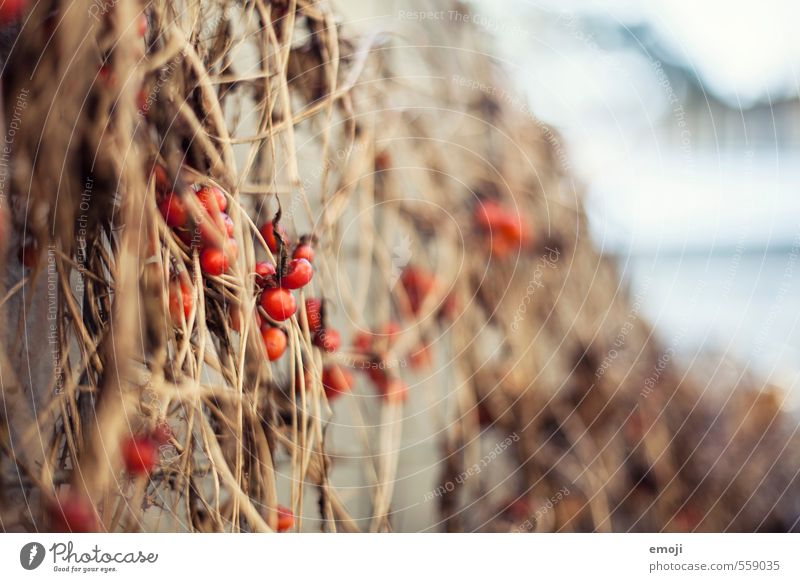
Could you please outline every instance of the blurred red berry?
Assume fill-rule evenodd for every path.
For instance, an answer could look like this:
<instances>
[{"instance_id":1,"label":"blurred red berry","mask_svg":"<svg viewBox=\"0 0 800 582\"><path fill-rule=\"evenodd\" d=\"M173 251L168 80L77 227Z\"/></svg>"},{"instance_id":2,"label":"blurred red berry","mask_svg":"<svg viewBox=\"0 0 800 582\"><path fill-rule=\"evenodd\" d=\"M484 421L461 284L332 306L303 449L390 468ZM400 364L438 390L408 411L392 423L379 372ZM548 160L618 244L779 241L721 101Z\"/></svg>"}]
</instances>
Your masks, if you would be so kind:
<instances>
[{"instance_id":1,"label":"blurred red berry","mask_svg":"<svg viewBox=\"0 0 800 582\"><path fill-rule=\"evenodd\" d=\"M509 255L515 247L519 247L530 243L530 231L520 215L504 208L497 201L487 200L478 204L475 209L475 219L478 227L488 232L491 239L491 250L493 255L499 258L503 258Z\"/></svg>"},{"instance_id":2,"label":"blurred red berry","mask_svg":"<svg viewBox=\"0 0 800 582\"><path fill-rule=\"evenodd\" d=\"M311 263L313 262L314 258L314 251L310 244L302 243L297 245L293 253L292 257L295 259L304 259Z\"/></svg>"},{"instance_id":3,"label":"blurred red berry","mask_svg":"<svg viewBox=\"0 0 800 582\"><path fill-rule=\"evenodd\" d=\"M20 19L27 7L28 1L26 0L2 0L2 4L0 4L0 25L5 25L13 21Z\"/></svg>"},{"instance_id":4,"label":"blurred red berry","mask_svg":"<svg viewBox=\"0 0 800 582\"><path fill-rule=\"evenodd\" d=\"M52 532L63 533L86 533L98 531L99 527L98 521L94 506L88 498L72 493L59 496L48 504L49 527Z\"/></svg>"},{"instance_id":5,"label":"blurred red berry","mask_svg":"<svg viewBox=\"0 0 800 582\"><path fill-rule=\"evenodd\" d=\"M144 37L146 35L148 28L148 22L146 14L141 13L137 20L137 33L140 37Z\"/></svg>"},{"instance_id":6,"label":"blurred red berry","mask_svg":"<svg viewBox=\"0 0 800 582\"><path fill-rule=\"evenodd\" d=\"M229 261L226 253L219 249L215 248L205 248L200 255L200 265L204 274L212 276L217 276L221 275L227 271L229 267Z\"/></svg>"},{"instance_id":7,"label":"blurred red berry","mask_svg":"<svg viewBox=\"0 0 800 582\"><path fill-rule=\"evenodd\" d=\"M285 351L287 344L287 337L283 330L276 327L269 326L265 326L261 331L262 338L269 361L275 361L280 358Z\"/></svg>"},{"instance_id":8,"label":"blurred red berry","mask_svg":"<svg viewBox=\"0 0 800 582\"><path fill-rule=\"evenodd\" d=\"M353 342L353 346L355 350L361 353L367 353L371 351L372 347L373 337L371 333L363 331L359 331L354 335Z\"/></svg>"},{"instance_id":9,"label":"blurred red berry","mask_svg":"<svg viewBox=\"0 0 800 582\"><path fill-rule=\"evenodd\" d=\"M429 273L420 268L410 266L405 269L401 275L401 282L406 292L411 309L414 314L418 313L425 299L435 286L435 278Z\"/></svg>"},{"instance_id":10,"label":"blurred red berry","mask_svg":"<svg viewBox=\"0 0 800 582\"><path fill-rule=\"evenodd\" d=\"M154 441L148 437L138 436L136 437L129 437L124 440L121 447L121 452L125 467L128 472L135 475L149 474L158 462L158 450Z\"/></svg>"},{"instance_id":11,"label":"blurred red berry","mask_svg":"<svg viewBox=\"0 0 800 582\"><path fill-rule=\"evenodd\" d=\"M260 299L260 304L269 317L276 321L284 321L293 315L296 310L296 300L288 290L281 288L274 288L272 289L267 289L263 291Z\"/></svg>"},{"instance_id":12,"label":"blurred red berry","mask_svg":"<svg viewBox=\"0 0 800 582\"><path fill-rule=\"evenodd\" d=\"M284 532L290 530L294 525L294 516L289 509L281 505L279 505L277 509L278 518L277 527L278 532Z\"/></svg>"},{"instance_id":13,"label":"blurred red berry","mask_svg":"<svg viewBox=\"0 0 800 582\"><path fill-rule=\"evenodd\" d=\"M175 228L185 227L189 215L183 200L173 192L168 194L159 204L159 210L168 226Z\"/></svg>"},{"instance_id":14,"label":"blurred red berry","mask_svg":"<svg viewBox=\"0 0 800 582\"><path fill-rule=\"evenodd\" d=\"M499 203L493 200L479 201L475 208L475 220L478 226L483 229L490 230L500 224L504 219L506 212Z\"/></svg>"},{"instance_id":15,"label":"blurred red berry","mask_svg":"<svg viewBox=\"0 0 800 582\"><path fill-rule=\"evenodd\" d=\"M326 396L328 400L333 400L342 394L350 391L352 384L352 375L337 365L331 364L323 368L321 380Z\"/></svg>"},{"instance_id":16,"label":"blurred red berry","mask_svg":"<svg viewBox=\"0 0 800 582\"><path fill-rule=\"evenodd\" d=\"M203 186L198 190L196 194L201 204L209 214L225 211L227 207L227 200L225 195L220 189L213 186Z\"/></svg>"},{"instance_id":17,"label":"blurred red berry","mask_svg":"<svg viewBox=\"0 0 800 582\"><path fill-rule=\"evenodd\" d=\"M341 338L339 332L333 329L324 329L315 334L313 341L314 345L324 350L329 353L335 352L341 346Z\"/></svg>"}]
</instances>

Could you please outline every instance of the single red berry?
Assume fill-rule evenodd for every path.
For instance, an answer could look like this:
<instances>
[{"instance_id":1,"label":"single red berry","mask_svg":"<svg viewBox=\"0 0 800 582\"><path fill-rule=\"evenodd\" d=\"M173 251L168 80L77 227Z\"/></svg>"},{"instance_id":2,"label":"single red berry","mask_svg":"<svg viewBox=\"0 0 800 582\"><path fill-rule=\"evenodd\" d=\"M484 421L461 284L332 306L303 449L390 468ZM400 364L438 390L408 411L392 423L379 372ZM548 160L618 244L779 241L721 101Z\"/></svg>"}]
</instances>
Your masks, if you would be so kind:
<instances>
[{"instance_id":1,"label":"single red berry","mask_svg":"<svg viewBox=\"0 0 800 582\"><path fill-rule=\"evenodd\" d=\"M27 0L3 0L0 6L0 25L5 25L13 21L20 19L27 7Z\"/></svg>"},{"instance_id":2,"label":"single red berry","mask_svg":"<svg viewBox=\"0 0 800 582\"><path fill-rule=\"evenodd\" d=\"M215 248L205 248L200 255L200 262L201 268L204 274L212 276L217 276L221 275L227 271L229 267L229 261L226 253L219 249Z\"/></svg>"},{"instance_id":3,"label":"single red berry","mask_svg":"<svg viewBox=\"0 0 800 582\"><path fill-rule=\"evenodd\" d=\"M294 259L289 263L287 271L285 275L279 279L279 285L287 289L298 289L303 287L310 282L313 276L313 268L309 260L302 259Z\"/></svg>"},{"instance_id":4,"label":"single red berry","mask_svg":"<svg viewBox=\"0 0 800 582\"><path fill-rule=\"evenodd\" d=\"M289 509L281 505L279 505L277 509L278 518L277 527L278 532L284 532L290 530L294 525L294 516Z\"/></svg>"},{"instance_id":5,"label":"single red berry","mask_svg":"<svg viewBox=\"0 0 800 582\"><path fill-rule=\"evenodd\" d=\"M167 225L173 228L180 228L185 226L189 215L183 200L173 192L167 195L159 204L159 209Z\"/></svg>"},{"instance_id":6,"label":"single red berry","mask_svg":"<svg viewBox=\"0 0 800 582\"><path fill-rule=\"evenodd\" d=\"M200 203L210 215L226 210L227 206L227 200L224 193L220 189L213 186L202 186L196 193Z\"/></svg>"},{"instance_id":7,"label":"single red berry","mask_svg":"<svg viewBox=\"0 0 800 582\"><path fill-rule=\"evenodd\" d=\"M179 326L182 322L184 318L188 321L193 305L193 292L192 288L177 281L173 281L169 287L169 313L174 324Z\"/></svg>"},{"instance_id":8,"label":"single red berry","mask_svg":"<svg viewBox=\"0 0 800 582\"><path fill-rule=\"evenodd\" d=\"M372 350L373 336L371 333L364 331L359 331L354 335L353 342L353 346L355 350L361 353L367 353Z\"/></svg>"},{"instance_id":9,"label":"single red berry","mask_svg":"<svg viewBox=\"0 0 800 582\"><path fill-rule=\"evenodd\" d=\"M297 245L292 255L293 259L304 259L311 263L313 262L314 258L314 251L310 244L302 243Z\"/></svg>"},{"instance_id":10,"label":"single red berry","mask_svg":"<svg viewBox=\"0 0 800 582\"><path fill-rule=\"evenodd\" d=\"M269 326L265 326L261 331L262 338L269 361L275 361L280 358L285 351L287 344L287 337L283 330L276 327Z\"/></svg>"},{"instance_id":11,"label":"single red berry","mask_svg":"<svg viewBox=\"0 0 800 582\"><path fill-rule=\"evenodd\" d=\"M338 365L333 364L324 367L321 378L324 391L328 400L333 400L342 394L350 391L352 384L352 375L344 370Z\"/></svg>"},{"instance_id":12,"label":"single red berry","mask_svg":"<svg viewBox=\"0 0 800 582\"><path fill-rule=\"evenodd\" d=\"M475 220L479 227L488 232L492 238L491 248L492 254L500 258L507 256L513 249L530 242L530 232L526 224L518 214L504 208L497 201L487 200L475 207Z\"/></svg>"},{"instance_id":13,"label":"single red berry","mask_svg":"<svg viewBox=\"0 0 800 582\"><path fill-rule=\"evenodd\" d=\"M158 462L158 450L154 441L148 437L138 436L136 437L129 437L124 440L121 447L121 453L127 471L132 474L136 475L149 474Z\"/></svg>"},{"instance_id":14,"label":"single red berry","mask_svg":"<svg viewBox=\"0 0 800 582\"><path fill-rule=\"evenodd\" d=\"M341 346L341 338L339 333L334 329L324 329L315 334L313 341L314 345L324 350L329 353L335 352Z\"/></svg>"},{"instance_id":15,"label":"single red berry","mask_svg":"<svg viewBox=\"0 0 800 582\"><path fill-rule=\"evenodd\" d=\"M309 330L312 335L316 334L321 330L323 325L321 312L322 308L322 303L320 299L314 298L309 298L305 300L305 307Z\"/></svg>"},{"instance_id":16,"label":"single red berry","mask_svg":"<svg viewBox=\"0 0 800 582\"><path fill-rule=\"evenodd\" d=\"M490 230L494 228L502 222L506 216L506 212L499 203L493 200L485 200L478 203L475 208L475 220L478 226L483 229Z\"/></svg>"},{"instance_id":17,"label":"single red berry","mask_svg":"<svg viewBox=\"0 0 800 582\"><path fill-rule=\"evenodd\" d=\"M512 252L512 243L503 235L492 236L490 244L490 252L492 256L498 259L503 259L509 256Z\"/></svg>"},{"instance_id":18,"label":"single red berry","mask_svg":"<svg viewBox=\"0 0 800 582\"><path fill-rule=\"evenodd\" d=\"M401 275L401 282L406 292L412 312L417 314L425 299L435 286L435 281L434 276L422 269L410 266L405 269Z\"/></svg>"},{"instance_id":19,"label":"single red berry","mask_svg":"<svg viewBox=\"0 0 800 582\"><path fill-rule=\"evenodd\" d=\"M284 321L293 315L296 310L296 300L288 290L281 288L272 288L263 291L260 300L260 304L269 317L276 321Z\"/></svg>"},{"instance_id":20,"label":"single red berry","mask_svg":"<svg viewBox=\"0 0 800 582\"><path fill-rule=\"evenodd\" d=\"M49 525L52 532L61 533L86 533L98 531L98 521L94 506L89 499L71 492L70 494L60 495L48 504Z\"/></svg>"},{"instance_id":21,"label":"single red berry","mask_svg":"<svg viewBox=\"0 0 800 582\"><path fill-rule=\"evenodd\" d=\"M260 228L260 232L271 252L276 254L278 247L274 232L273 223L271 221L263 224ZM280 237L285 246L286 236L286 230L279 224L277 228Z\"/></svg>"},{"instance_id":22,"label":"single red berry","mask_svg":"<svg viewBox=\"0 0 800 582\"><path fill-rule=\"evenodd\" d=\"M508 213L499 226L500 232L509 242L517 245L526 243L528 239L529 235L527 227L523 222L520 216L512 213Z\"/></svg>"}]
</instances>

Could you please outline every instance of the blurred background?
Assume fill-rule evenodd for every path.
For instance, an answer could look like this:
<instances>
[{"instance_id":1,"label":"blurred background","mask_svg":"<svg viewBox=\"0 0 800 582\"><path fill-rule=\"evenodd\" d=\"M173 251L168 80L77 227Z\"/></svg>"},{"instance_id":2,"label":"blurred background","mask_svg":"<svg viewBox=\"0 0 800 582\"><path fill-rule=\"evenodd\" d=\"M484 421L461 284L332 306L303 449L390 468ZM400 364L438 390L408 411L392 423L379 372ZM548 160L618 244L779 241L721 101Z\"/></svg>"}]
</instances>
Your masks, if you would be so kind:
<instances>
[{"instance_id":1,"label":"blurred background","mask_svg":"<svg viewBox=\"0 0 800 582\"><path fill-rule=\"evenodd\" d=\"M597 2L508 0L504 2L473 1L468 9L482 16L482 26L497 39L498 51L512 68L530 111L560 131L571 168L587 186L592 236L606 254L616 257L622 275L642 302L642 313L655 324L665 343L690 363L698 357L736 358L758 374L789 389L788 407L800 406L800 334L798 330L800 261L800 114L797 73L800 58L800 36L795 32L800 6L793 1L738 2L653 0L646 3L623 0Z\"/></svg>"}]
</instances>

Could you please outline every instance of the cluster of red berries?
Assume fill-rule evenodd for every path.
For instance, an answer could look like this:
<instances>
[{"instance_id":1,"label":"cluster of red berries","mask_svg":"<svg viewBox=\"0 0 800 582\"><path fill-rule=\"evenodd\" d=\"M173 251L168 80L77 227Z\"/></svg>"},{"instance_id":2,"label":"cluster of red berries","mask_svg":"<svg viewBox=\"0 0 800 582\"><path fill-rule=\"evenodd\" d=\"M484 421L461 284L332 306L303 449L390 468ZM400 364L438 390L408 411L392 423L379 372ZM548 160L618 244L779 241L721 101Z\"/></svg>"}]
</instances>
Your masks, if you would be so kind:
<instances>
[{"instance_id":1,"label":"cluster of red berries","mask_svg":"<svg viewBox=\"0 0 800 582\"><path fill-rule=\"evenodd\" d=\"M271 252L276 258L277 267L269 261L260 261L255 264L254 271L256 286L260 294L258 304L271 321L261 321L261 333L268 359L274 361L280 358L287 346L286 332L277 325L293 316L297 310L297 302L291 291L303 288L312 280L314 272L313 264L314 253L310 237L305 236L300 238L289 257L287 251L289 247L288 236L277 218L260 226L260 233Z\"/></svg>"},{"instance_id":2,"label":"cluster of red berries","mask_svg":"<svg viewBox=\"0 0 800 582\"><path fill-rule=\"evenodd\" d=\"M439 284L435 276L430 272L420 267L410 265L404 269L400 276L400 280L406 295L411 313L416 316L420 314L420 310L428 296L435 292ZM454 294L448 294L438 307L437 316L442 318L455 319L457 306Z\"/></svg>"},{"instance_id":3,"label":"cluster of red berries","mask_svg":"<svg viewBox=\"0 0 800 582\"><path fill-rule=\"evenodd\" d=\"M517 213L505 208L498 202L489 199L478 202L474 211L474 218L477 227L484 235L489 237L491 254L500 259L507 257L514 251L529 245L531 241L530 229L521 216Z\"/></svg>"},{"instance_id":4,"label":"cluster of red berries","mask_svg":"<svg viewBox=\"0 0 800 582\"><path fill-rule=\"evenodd\" d=\"M233 235L234 224L226 213L227 201L225 194L218 187L207 185L194 188L183 196L178 194L168 187L163 169L156 165L156 180L159 211L166 222L186 245L193 249L198 249L200 254L200 265L203 273L209 276L218 276L228 271L232 262L236 259L238 248ZM203 211L195 215L190 212L190 195Z\"/></svg>"},{"instance_id":5,"label":"cluster of red berries","mask_svg":"<svg viewBox=\"0 0 800 582\"><path fill-rule=\"evenodd\" d=\"M171 428L165 423L160 423L153 431L147 434L132 435L123 440L121 447L121 455L127 472L132 475L147 475L151 473L159 461L159 447L168 442L172 436Z\"/></svg>"}]
</instances>

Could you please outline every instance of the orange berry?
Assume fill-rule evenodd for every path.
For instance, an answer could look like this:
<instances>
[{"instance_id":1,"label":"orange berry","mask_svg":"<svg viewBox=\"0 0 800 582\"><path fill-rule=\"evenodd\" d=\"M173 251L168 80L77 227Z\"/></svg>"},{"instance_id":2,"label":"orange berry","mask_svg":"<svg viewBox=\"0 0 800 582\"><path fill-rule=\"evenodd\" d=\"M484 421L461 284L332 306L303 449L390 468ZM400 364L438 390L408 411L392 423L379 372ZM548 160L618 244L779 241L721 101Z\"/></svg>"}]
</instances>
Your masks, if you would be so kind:
<instances>
[{"instance_id":1,"label":"orange berry","mask_svg":"<svg viewBox=\"0 0 800 582\"><path fill-rule=\"evenodd\" d=\"M269 361L275 361L281 357L287 346L287 337L284 331L276 327L269 326L265 326L261 331L262 338Z\"/></svg>"},{"instance_id":2,"label":"orange berry","mask_svg":"<svg viewBox=\"0 0 800 582\"><path fill-rule=\"evenodd\" d=\"M288 290L281 288L274 288L272 289L267 289L263 291L260 299L260 304L270 318L276 321L284 321L293 315L296 310L296 300Z\"/></svg>"}]
</instances>

